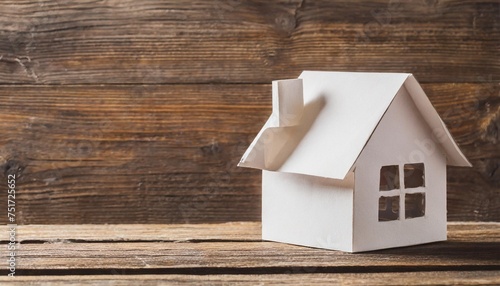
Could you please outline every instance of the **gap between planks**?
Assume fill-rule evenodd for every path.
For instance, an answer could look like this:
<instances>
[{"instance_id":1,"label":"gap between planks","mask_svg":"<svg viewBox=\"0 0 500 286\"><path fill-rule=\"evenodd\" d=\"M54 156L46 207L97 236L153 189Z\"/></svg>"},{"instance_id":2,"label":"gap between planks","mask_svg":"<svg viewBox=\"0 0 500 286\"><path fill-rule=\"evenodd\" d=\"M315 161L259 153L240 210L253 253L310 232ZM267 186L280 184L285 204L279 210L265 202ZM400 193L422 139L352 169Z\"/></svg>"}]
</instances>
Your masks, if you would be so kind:
<instances>
[{"instance_id":1,"label":"gap between planks","mask_svg":"<svg viewBox=\"0 0 500 286\"><path fill-rule=\"evenodd\" d=\"M19 276L14 279L7 277L0 277L1 285L31 285L39 283L47 283L43 285L128 285L139 284L144 286L155 285L190 285L194 284L225 285L303 285L304 283L318 285L403 285L433 285L437 284L444 285L500 285L500 271L477 271L467 272L426 272L404 273L351 273L333 274L311 273L297 273L293 275L282 274L258 275L209 275L203 276L195 275L94 275L80 276L76 275L60 276Z\"/></svg>"}]
</instances>

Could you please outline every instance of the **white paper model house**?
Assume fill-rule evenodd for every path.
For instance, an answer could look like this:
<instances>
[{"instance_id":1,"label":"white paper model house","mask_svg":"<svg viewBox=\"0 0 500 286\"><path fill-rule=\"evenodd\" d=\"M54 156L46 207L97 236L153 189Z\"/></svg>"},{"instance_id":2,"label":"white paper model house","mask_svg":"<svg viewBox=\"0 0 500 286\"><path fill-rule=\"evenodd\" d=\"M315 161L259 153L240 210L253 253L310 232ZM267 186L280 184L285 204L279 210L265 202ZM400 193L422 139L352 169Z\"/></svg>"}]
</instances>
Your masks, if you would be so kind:
<instances>
[{"instance_id":1,"label":"white paper model house","mask_svg":"<svg viewBox=\"0 0 500 286\"><path fill-rule=\"evenodd\" d=\"M411 74L391 73L325 72L304 71L298 79L272 81L272 114L241 159L239 166L262 169L262 235L264 240L352 252L404 246L446 240L446 165L470 166L417 81Z\"/></svg>"}]
</instances>

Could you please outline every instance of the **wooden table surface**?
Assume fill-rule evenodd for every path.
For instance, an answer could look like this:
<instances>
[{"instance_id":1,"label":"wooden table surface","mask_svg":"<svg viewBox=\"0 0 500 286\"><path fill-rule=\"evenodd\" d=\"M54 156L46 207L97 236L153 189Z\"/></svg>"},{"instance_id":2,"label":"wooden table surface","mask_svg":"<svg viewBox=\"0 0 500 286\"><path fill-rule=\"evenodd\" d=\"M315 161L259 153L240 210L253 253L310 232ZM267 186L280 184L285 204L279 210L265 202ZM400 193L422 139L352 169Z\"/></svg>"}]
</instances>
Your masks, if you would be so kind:
<instances>
[{"instance_id":1,"label":"wooden table surface","mask_svg":"<svg viewBox=\"0 0 500 286\"><path fill-rule=\"evenodd\" d=\"M31 283L45 282L51 285L83 284L102 285L122 285L138 283L142 285L171 284L303 284L340 284L357 285L365 283L373 285L472 284L500 284L500 223L449 223L448 241L416 246L354 254L262 241L260 223L246 222L233 222L221 224L170 225L23 225L17 226L17 237L20 242L16 272L17 278L0 277L0 285L25 285ZM2 243L7 241L8 231L4 225L0 232Z\"/></svg>"},{"instance_id":2,"label":"wooden table surface","mask_svg":"<svg viewBox=\"0 0 500 286\"><path fill-rule=\"evenodd\" d=\"M46 285L69 284L111 285L202 284L364 284L500 284L499 224L487 221L500 221L500 158L499 139L500 111L499 4L497 0L417 0L413 1L381 0L352 1L348 0L213 0L73 0L1 0L0 13L0 194L7 193L7 175L16 175L16 219L20 243L17 279L0 276L0 285L25 285L44 280ZM335 252L260 241L261 197L260 171L237 168L236 164L271 112L271 80L297 77L302 70L323 70L413 73L474 168L447 168L448 221L486 221L482 223L451 223L448 242L358 254ZM6 243L9 230L1 230L0 239ZM0 206L7 206L7 196L0 195ZM6 224L8 217L0 214L0 223Z\"/></svg>"}]
</instances>

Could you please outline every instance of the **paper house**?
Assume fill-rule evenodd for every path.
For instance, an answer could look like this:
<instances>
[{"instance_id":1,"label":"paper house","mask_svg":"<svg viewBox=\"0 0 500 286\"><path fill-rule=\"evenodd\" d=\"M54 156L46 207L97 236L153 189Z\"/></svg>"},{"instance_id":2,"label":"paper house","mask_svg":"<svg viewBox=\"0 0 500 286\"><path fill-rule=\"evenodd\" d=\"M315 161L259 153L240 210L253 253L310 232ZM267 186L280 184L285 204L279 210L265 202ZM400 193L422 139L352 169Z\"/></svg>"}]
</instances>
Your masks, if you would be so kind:
<instances>
[{"instance_id":1,"label":"paper house","mask_svg":"<svg viewBox=\"0 0 500 286\"><path fill-rule=\"evenodd\" d=\"M267 240L320 248L356 252L411 245L446 240L447 235L446 212L446 165L459 166L471 166L460 150L416 79L409 73L376 73L304 71L298 79L272 81L272 114L241 159L239 166L262 169L262 238Z\"/></svg>"}]
</instances>

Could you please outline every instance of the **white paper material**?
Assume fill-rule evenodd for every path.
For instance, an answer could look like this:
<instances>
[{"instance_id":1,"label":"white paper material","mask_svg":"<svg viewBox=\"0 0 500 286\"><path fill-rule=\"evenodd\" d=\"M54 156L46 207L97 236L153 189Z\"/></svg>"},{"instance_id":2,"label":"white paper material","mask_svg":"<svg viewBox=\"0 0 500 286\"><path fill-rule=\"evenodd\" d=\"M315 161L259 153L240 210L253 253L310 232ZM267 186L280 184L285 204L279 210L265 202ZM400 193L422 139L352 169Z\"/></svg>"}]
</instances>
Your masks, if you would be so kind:
<instances>
[{"instance_id":1,"label":"white paper material","mask_svg":"<svg viewBox=\"0 0 500 286\"><path fill-rule=\"evenodd\" d=\"M355 172L353 252L411 245L446 240L446 159L444 151L435 140L430 129L421 115L404 87L403 87L394 100L370 139L356 163ZM385 196L387 192L379 190L380 171L381 166L399 165L399 181L401 185L399 189L390 191L400 196L399 205L399 220L378 222L378 201L380 196ZM409 163L424 163L424 169L425 187L408 189L404 187L404 178L403 165ZM421 217L405 219L405 194L414 192L425 193L425 215Z\"/></svg>"},{"instance_id":2,"label":"white paper material","mask_svg":"<svg viewBox=\"0 0 500 286\"><path fill-rule=\"evenodd\" d=\"M302 116L304 107L303 94L303 87L301 79L294 79L290 80L272 81L272 100L273 112L272 116L276 122L274 125L278 127L286 127L298 125Z\"/></svg>"},{"instance_id":3,"label":"white paper material","mask_svg":"<svg viewBox=\"0 0 500 286\"><path fill-rule=\"evenodd\" d=\"M336 180L303 175L267 171L263 171L262 196L262 239L327 249L348 251L352 251L353 213L353 198L354 176L351 172L345 180Z\"/></svg>"},{"instance_id":4,"label":"white paper material","mask_svg":"<svg viewBox=\"0 0 500 286\"><path fill-rule=\"evenodd\" d=\"M263 169L262 225L263 229L263 239L307 246L355 252L411 245L446 240L446 165L470 166L420 86L411 74L376 73L317 72L307 71L301 74L300 79L273 82L273 113L245 153L238 166ZM398 209L399 218L391 221L379 221L379 198L388 195L399 196ZM404 164L424 164L425 185L413 188L405 188ZM390 191L380 191L381 166L398 166L400 186ZM425 197L424 216L411 218L406 216L406 199L417 193Z\"/></svg>"},{"instance_id":5,"label":"white paper material","mask_svg":"<svg viewBox=\"0 0 500 286\"><path fill-rule=\"evenodd\" d=\"M407 86L420 111L435 134L440 136L440 141L447 153L449 165L470 166L470 164L461 152L425 94L411 74L397 73L322 72L305 71L300 76L303 86L304 109L299 121L280 127L275 118L279 111L275 107L286 108L273 100L273 114L257 136L241 159L239 166L256 168L264 170L303 174L336 179L343 179L352 168L356 160L398 91L403 85ZM284 88L295 81L280 81Z\"/></svg>"}]
</instances>

